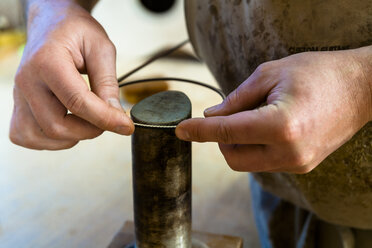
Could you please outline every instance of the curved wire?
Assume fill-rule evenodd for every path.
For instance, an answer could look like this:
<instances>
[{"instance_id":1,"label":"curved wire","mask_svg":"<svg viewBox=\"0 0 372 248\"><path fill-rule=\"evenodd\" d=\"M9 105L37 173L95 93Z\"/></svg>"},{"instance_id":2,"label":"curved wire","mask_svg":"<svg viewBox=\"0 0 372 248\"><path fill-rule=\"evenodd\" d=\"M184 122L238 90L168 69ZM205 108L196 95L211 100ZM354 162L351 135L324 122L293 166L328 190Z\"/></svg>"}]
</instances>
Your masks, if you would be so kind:
<instances>
[{"instance_id":1,"label":"curved wire","mask_svg":"<svg viewBox=\"0 0 372 248\"><path fill-rule=\"evenodd\" d=\"M185 83L189 83L205 87L211 89L217 93L221 96L223 100L226 98L225 94L219 89L207 84L195 80L173 77L165 77L149 78L120 83L124 80L141 69L160 58L164 57L172 53L189 42L188 38L174 47L159 54L149 59L142 64L125 74L118 78L119 87L124 87L130 85L141 83L149 82L164 81L176 81ZM155 125L145 124L133 122L135 126L143 127L148 128L164 128L169 129L167 128L173 129L177 126Z\"/></svg>"},{"instance_id":2,"label":"curved wire","mask_svg":"<svg viewBox=\"0 0 372 248\"><path fill-rule=\"evenodd\" d=\"M226 97L224 93L219 89L205 83L189 79L180 78L174 77L159 77L157 78L151 78L135 80L119 84L119 87L122 87L135 84L148 82L165 81L176 81L180 82L189 83L205 87L210 89L214 91L219 94L222 97L223 101Z\"/></svg>"},{"instance_id":3,"label":"curved wire","mask_svg":"<svg viewBox=\"0 0 372 248\"><path fill-rule=\"evenodd\" d=\"M149 59L137 67L133 69L125 74L119 77L118 80L119 84L121 82L136 72L145 67L151 63L155 61L160 58L164 57L172 53L180 48L189 42L189 39L187 39L177 45L173 47L168 50L162 52Z\"/></svg>"},{"instance_id":4,"label":"curved wire","mask_svg":"<svg viewBox=\"0 0 372 248\"><path fill-rule=\"evenodd\" d=\"M158 78L149 78L145 79L135 80L129 82L121 83L120 82L119 87L124 87L130 85L141 83L151 82L162 81L175 81L194 84L208 88L214 91L219 94L222 97L223 101L226 97L224 93L219 89L207 84L198 81L187 79L171 77L160 77ZM177 125L159 125L145 124L133 122L135 126L137 126L147 128L154 128L171 129L175 129Z\"/></svg>"}]
</instances>

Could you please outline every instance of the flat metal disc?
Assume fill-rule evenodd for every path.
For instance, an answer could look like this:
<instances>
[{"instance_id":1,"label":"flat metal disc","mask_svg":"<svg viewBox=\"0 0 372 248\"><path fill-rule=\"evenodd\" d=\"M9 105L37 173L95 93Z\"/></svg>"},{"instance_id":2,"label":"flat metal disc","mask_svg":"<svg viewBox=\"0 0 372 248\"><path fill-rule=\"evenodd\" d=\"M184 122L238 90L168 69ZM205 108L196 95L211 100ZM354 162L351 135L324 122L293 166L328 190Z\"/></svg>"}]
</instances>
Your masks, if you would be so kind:
<instances>
[{"instance_id":1,"label":"flat metal disc","mask_svg":"<svg viewBox=\"0 0 372 248\"><path fill-rule=\"evenodd\" d=\"M145 99L138 103L132 108L131 112L131 116L134 122L141 124L154 125L162 125L167 126L176 125L185 119L190 118L191 108L191 103L188 97L184 93L177 91L165 91L153 95Z\"/></svg>"}]
</instances>

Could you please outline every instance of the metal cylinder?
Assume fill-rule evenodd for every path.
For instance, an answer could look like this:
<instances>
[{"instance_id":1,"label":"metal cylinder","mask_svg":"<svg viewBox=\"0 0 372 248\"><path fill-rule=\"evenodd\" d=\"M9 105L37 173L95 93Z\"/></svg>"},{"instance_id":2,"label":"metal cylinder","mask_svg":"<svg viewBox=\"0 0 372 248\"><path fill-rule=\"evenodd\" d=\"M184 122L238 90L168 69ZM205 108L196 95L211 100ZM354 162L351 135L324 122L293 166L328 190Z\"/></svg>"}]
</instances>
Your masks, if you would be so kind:
<instances>
[{"instance_id":1,"label":"metal cylinder","mask_svg":"<svg viewBox=\"0 0 372 248\"><path fill-rule=\"evenodd\" d=\"M175 135L175 128L160 128L136 126L132 139L132 160L134 212L136 248L191 248L191 143L179 140ZM167 91L150 96L134 106L131 111L131 116L134 122L149 125L176 125L183 120L191 117L191 103L187 96L181 92L175 91Z\"/></svg>"}]
</instances>

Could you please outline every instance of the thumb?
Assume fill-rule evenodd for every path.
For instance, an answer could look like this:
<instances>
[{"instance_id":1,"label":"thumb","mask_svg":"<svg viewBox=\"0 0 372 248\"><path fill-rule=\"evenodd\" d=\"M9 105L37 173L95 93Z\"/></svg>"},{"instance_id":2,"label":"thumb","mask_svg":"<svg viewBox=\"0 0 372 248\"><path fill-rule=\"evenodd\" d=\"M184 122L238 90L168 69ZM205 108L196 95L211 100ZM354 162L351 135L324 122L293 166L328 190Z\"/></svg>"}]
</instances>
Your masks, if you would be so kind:
<instances>
[{"instance_id":1,"label":"thumb","mask_svg":"<svg viewBox=\"0 0 372 248\"><path fill-rule=\"evenodd\" d=\"M259 106L266 101L266 97L267 95L274 85L274 82L269 79L268 73L263 73L259 66L257 70L237 88L228 95L221 104L216 105L206 109L203 114L207 117L216 116L225 116L233 114L239 112L247 110L251 110Z\"/></svg>"}]
</instances>

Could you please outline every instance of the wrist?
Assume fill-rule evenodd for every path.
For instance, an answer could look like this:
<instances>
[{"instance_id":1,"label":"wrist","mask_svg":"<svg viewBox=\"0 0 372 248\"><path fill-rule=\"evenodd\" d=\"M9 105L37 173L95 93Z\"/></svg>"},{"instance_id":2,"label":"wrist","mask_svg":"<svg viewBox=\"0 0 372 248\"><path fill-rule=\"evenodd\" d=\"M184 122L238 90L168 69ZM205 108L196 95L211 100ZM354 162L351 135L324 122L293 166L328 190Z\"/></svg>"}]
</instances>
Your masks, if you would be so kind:
<instances>
[{"instance_id":1,"label":"wrist","mask_svg":"<svg viewBox=\"0 0 372 248\"><path fill-rule=\"evenodd\" d=\"M362 74L361 81L361 86L363 89L365 93L363 101L365 102L366 106L366 122L372 121L372 45L371 45L354 50L355 54L355 58L358 62L360 66L361 76Z\"/></svg>"},{"instance_id":2,"label":"wrist","mask_svg":"<svg viewBox=\"0 0 372 248\"><path fill-rule=\"evenodd\" d=\"M372 120L372 81L371 83L372 75L372 46L368 46L361 48L336 52L333 52L338 65L337 71L339 76L338 79L342 86L345 93L344 97L345 107L350 108L350 117L352 117L353 129L358 130L364 126L368 122Z\"/></svg>"},{"instance_id":3,"label":"wrist","mask_svg":"<svg viewBox=\"0 0 372 248\"><path fill-rule=\"evenodd\" d=\"M27 42L33 41L38 42L45 37L52 31L58 28L59 24L64 22L66 20L81 16L87 15L91 15L84 9L74 0L26 0L25 8L27 21Z\"/></svg>"},{"instance_id":4,"label":"wrist","mask_svg":"<svg viewBox=\"0 0 372 248\"><path fill-rule=\"evenodd\" d=\"M25 14L27 22L27 28L39 20L44 21L42 22L47 22L51 19L56 19L56 15L57 15L64 12L64 10L68 9L72 4L76 4L71 0L25 0Z\"/></svg>"},{"instance_id":5,"label":"wrist","mask_svg":"<svg viewBox=\"0 0 372 248\"><path fill-rule=\"evenodd\" d=\"M98 1L99 0L23 0L23 2L27 24L31 24L39 16L46 16L45 14L51 18L55 18L55 14L62 13L66 11L71 12L72 9L83 9L90 12Z\"/></svg>"}]
</instances>

